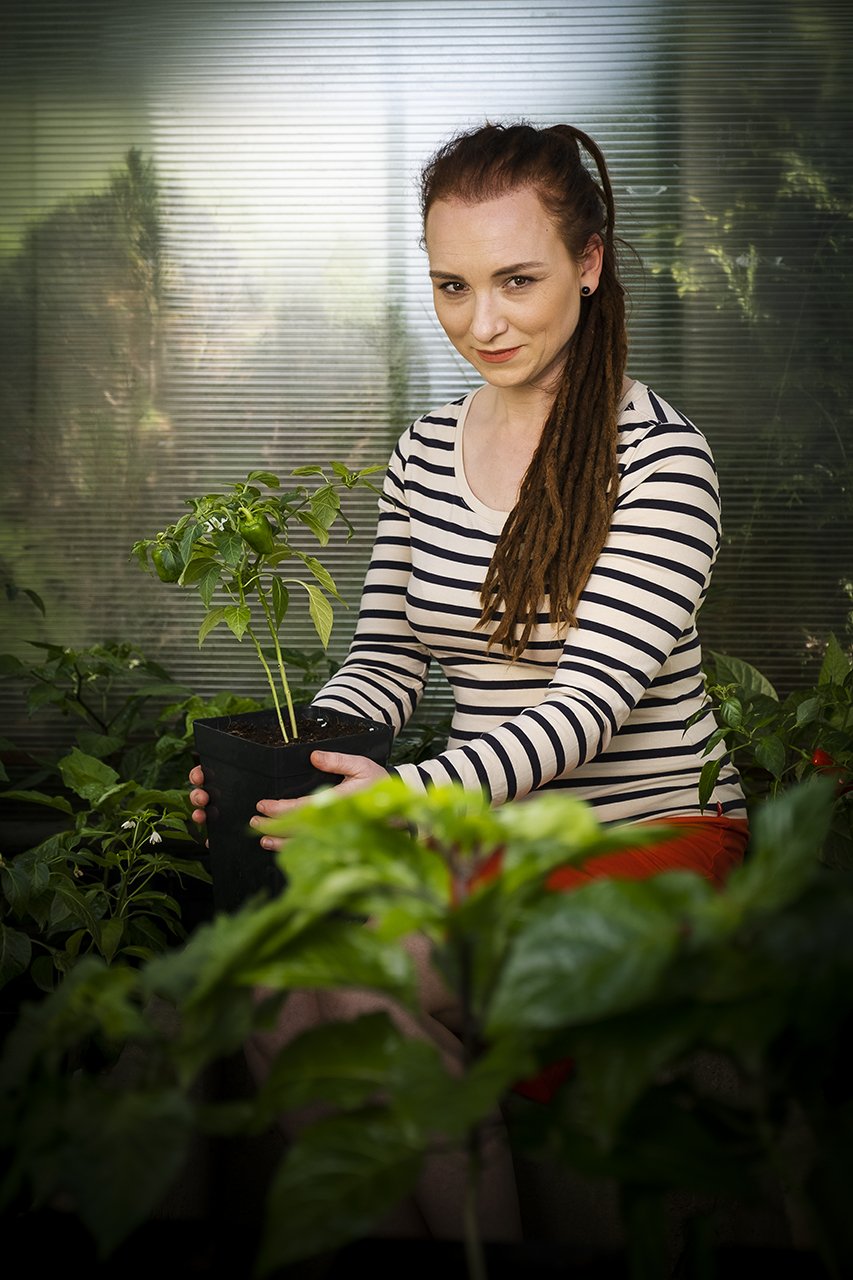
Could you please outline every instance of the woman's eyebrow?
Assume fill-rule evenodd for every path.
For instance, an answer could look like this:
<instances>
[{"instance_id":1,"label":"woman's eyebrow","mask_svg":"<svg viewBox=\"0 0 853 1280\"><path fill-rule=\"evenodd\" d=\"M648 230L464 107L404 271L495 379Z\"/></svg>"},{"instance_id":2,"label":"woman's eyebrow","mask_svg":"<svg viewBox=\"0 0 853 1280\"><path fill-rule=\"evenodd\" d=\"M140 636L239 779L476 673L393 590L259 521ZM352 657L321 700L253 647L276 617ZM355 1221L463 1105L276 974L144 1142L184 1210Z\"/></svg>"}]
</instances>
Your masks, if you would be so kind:
<instances>
[{"instance_id":1,"label":"woman's eyebrow","mask_svg":"<svg viewBox=\"0 0 853 1280\"><path fill-rule=\"evenodd\" d=\"M513 264L496 270L492 274L492 278L497 278L507 275L519 274L534 269L541 269L546 265L542 262L534 261ZM438 280L458 280L463 278L459 273L447 272L436 270L429 270L430 278Z\"/></svg>"}]
</instances>

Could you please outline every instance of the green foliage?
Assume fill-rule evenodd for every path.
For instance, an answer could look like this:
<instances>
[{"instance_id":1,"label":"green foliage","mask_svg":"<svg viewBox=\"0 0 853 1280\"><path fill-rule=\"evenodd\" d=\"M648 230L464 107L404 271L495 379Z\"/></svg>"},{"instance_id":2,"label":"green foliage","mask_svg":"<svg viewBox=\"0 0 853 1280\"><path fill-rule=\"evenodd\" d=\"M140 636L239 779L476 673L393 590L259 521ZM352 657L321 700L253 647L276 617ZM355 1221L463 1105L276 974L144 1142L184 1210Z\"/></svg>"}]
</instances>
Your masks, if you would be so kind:
<instances>
[{"instance_id":1,"label":"green foliage","mask_svg":"<svg viewBox=\"0 0 853 1280\"><path fill-rule=\"evenodd\" d=\"M741 774L749 806L779 794L793 784L815 773L832 778L835 785L835 803L831 828L827 835L822 855L829 864L853 869L853 664L834 636L830 636L817 681L813 686L799 688L782 700L765 675L743 660L712 651L706 663L706 684L718 726L705 748L709 751L722 740ZM699 798L704 805L708 801L721 766L720 761L710 761L703 767Z\"/></svg>"},{"instance_id":2,"label":"green foliage","mask_svg":"<svg viewBox=\"0 0 853 1280\"><path fill-rule=\"evenodd\" d=\"M72 747L23 752L4 739L0 747L24 762L15 767L15 783L0 794L6 812L42 813L55 820L48 835L13 856L0 857L0 987L25 983L48 992L85 956L97 953L110 963L136 963L184 939L187 881L209 882L209 874L197 857L201 839L191 819L185 781L193 760L193 723L196 718L260 709L262 702L223 691L206 700L172 681L165 670L130 644L102 643L79 650L31 642L43 654L40 662L26 663L11 655L0 655L0 678L18 681L26 690L26 704L32 716L57 710L75 730ZM334 668L324 651L282 650L296 678L297 697L308 697ZM9 781L6 769L0 764L0 780Z\"/></svg>"},{"instance_id":3,"label":"green foliage","mask_svg":"<svg viewBox=\"0 0 853 1280\"><path fill-rule=\"evenodd\" d=\"M134 777L146 785L157 785L165 781L170 757L163 745L155 746L164 731L162 707L164 699L187 699L190 691L171 680L167 672L131 644L111 641L76 649L50 643L28 642L43 654L41 662L25 662L11 654L0 654L0 679L17 682L26 689L26 706L30 716L52 710L66 718L76 727L75 741L82 751L112 765L123 776ZM31 754L33 769L21 785L34 786L56 776L56 754L45 750Z\"/></svg>"},{"instance_id":4,"label":"green foliage","mask_svg":"<svg viewBox=\"0 0 853 1280\"><path fill-rule=\"evenodd\" d=\"M209 873L195 857L176 857L173 846L183 843L189 853L196 850L186 791L160 791L122 780L111 767L74 747L58 764L68 793L79 800L76 809L66 795L10 790L4 793L7 800L17 799L44 806L67 819L68 827L7 861L0 856L0 987L28 973L35 986L47 992L86 955L97 954L109 965L118 960L143 962L186 935L174 889L190 878L209 882Z\"/></svg>"},{"instance_id":5,"label":"green foliage","mask_svg":"<svg viewBox=\"0 0 853 1280\"><path fill-rule=\"evenodd\" d=\"M290 606L290 588L297 585L306 592L312 621L324 650L328 644L333 622L331 599L341 600L330 572L316 557L299 548L293 530L307 530L322 547L327 545L333 525L340 520L351 537L354 529L341 507L341 494L362 484L374 489L369 477L382 469L376 465L353 472L337 461L331 463L331 478L318 466L297 467L288 479L316 476L322 481L313 487L302 483L283 491L281 479L273 473L253 470L244 481L236 482L227 493L214 493L185 500L192 510L154 537L137 541L132 550L141 566L165 581L198 591L205 613L198 634L199 647L213 630L223 623L239 642L248 635L266 677L284 741L298 734L294 706L279 635ZM258 630L271 640L271 657L265 655ZM290 735L285 725L282 703L287 707Z\"/></svg>"},{"instance_id":6,"label":"green foliage","mask_svg":"<svg viewBox=\"0 0 853 1280\"><path fill-rule=\"evenodd\" d=\"M812 1191L831 1172L850 1191L850 1171L832 1160L839 1140L852 1138L846 1053L853 1021L853 881L821 867L817 854L833 808L832 783L816 776L765 802L755 814L752 855L721 892L686 871L643 882L596 881L568 896L551 894L544 883L552 867L637 842L636 828L601 827L590 809L569 797L546 795L495 810L483 799L449 787L418 797L394 777L348 798L325 792L268 828L288 837L279 858L289 880L286 893L202 925L184 945L131 969L89 957L48 998L25 1009L0 1061L0 1142L11 1155L2 1198L41 1204L62 1193L94 1236L104 1257L156 1208L195 1133L259 1132L288 1109L319 1101L327 1113L290 1144L270 1185L257 1269L262 1276L361 1236L413 1185L428 1153L449 1147L469 1151L476 1180L480 1128L518 1079L570 1052L576 1068L553 1103L517 1119L513 1138L524 1150L554 1153L582 1172L616 1176L625 1188L629 1225L674 1186L753 1195L767 1170L785 1161L785 1126L795 1106L815 1138L802 1193L818 1222L831 1275L839 1274L839 1195L824 1201ZM265 1084L246 1102L199 1101L198 1078L213 1061L240 1048L251 1031L269 1026L290 989L368 987L415 1009L415 973L401 939L414 931L428 938L436 964L462 1008L466 1031L460 1074L450 1076L433 1046L404 1037L384 1012L314 1029L279 1051ZM689 1073L690 1056L705 1048L724 1054L750 1086L736 1104L705 1096ZM95 1043L106 1061L136 1046L145 1065L137 1082L68 1067ZM149 1110L161 1141L146 1144L144 1177L134 1137ZM128 1141L98 1142L116 1123ZM503 875L485 873L500 851Z\"/></svg>"},{"instance_id":7,"label":"green foliage","mask_svg":"<svg viewBox=\"0 0 853 1280\"><path fill-rule=\"evenodd\" d=\"M205 707L132 645L110 642L79 649L31 642L43 654L40 662L26 663L11 655L0 655L0 677L23 684L30 715L59 712L75 731L73 745L56 750L18 751L15 784L0 794L7 813L13 804L29 815L40 811L54 819L49 835L13 856L0 857L0 984L49 991L83 958L94 953L109 963L139 963L187 936L176 894L188 880L209 881L209 874L195 856L201 841L191 821L185 782L191 760L187 730L177 731L193 710L205 715ZM164 698L180 699L163 711Z\"/></svg>"},{"instance_id":8,"label":"green foliage","mask_svg":"<svg viewBox=\"0 0 853 1280\"><path fill-rule=\"evenodd\" d=\"M705 378L701 351L726 350L725 370L706 389L713 406L708 423L723 492L725 542L703 618L704 635L721 648L734 618L748 619L738 646L764 670L778 662L776 681L786 680L799 662L803 639L841 629L845 611L844 584L849 575L853 513L853 427L849 391L849 353L853 339L853 170L837 162L847 148L846 102L853 63L846 8L832 0L781 0L773 5L773 41L752 42L750 9L736 4L721 6L714 16L714 47L721 66L741 66L748 46L748 74L704 77L695 106L699 120L682 168L671 223L657 218L640 248L647 268L668 285L674 307L673 335L682 334L685 387L696 400L697 384ZM683 29L679 55L688 66L701 54L706 32L689 22ZM678 359L670 349L666 374L678 377ZM687 335L700 331L704 335L696 351Z\"/></svg>"}]
</instances>

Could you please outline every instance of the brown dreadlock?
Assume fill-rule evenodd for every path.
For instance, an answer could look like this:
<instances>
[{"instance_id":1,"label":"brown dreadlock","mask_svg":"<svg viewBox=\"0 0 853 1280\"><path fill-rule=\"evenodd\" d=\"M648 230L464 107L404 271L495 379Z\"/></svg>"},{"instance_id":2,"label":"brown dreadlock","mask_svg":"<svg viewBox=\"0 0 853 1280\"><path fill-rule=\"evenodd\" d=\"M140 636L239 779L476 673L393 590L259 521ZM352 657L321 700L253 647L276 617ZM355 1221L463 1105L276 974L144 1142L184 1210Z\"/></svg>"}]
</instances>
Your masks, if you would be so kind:
<instances>
[{"instance_id":1,"label":"brown dreadlock","mask_svg":"<svg viewBox=\"0 0 853 1280\"><path fill-rule=\"evenodd\" d=\"M482 613L478 626L497 622L488 644L499 644L512 660L523 653L547 596L551 624L567 628L576 624L575 607L607 536L617 491L616 422L627 355L624 290L619 280L614 232L614 200L604 158L594 141L568 124L539 129L527 124L505 125L489 124L451 140L437 151L421 174L421 210L424 223L434 201L453 198L476 204L521 187L533 187L559 231L570 254L578 262L595 234L604 244L603 265L597 290L582 302L579 323L569 343L560 384L536 450L523 479L517 501L498 540L481 592ZM582 162L581 147L592 157L599 177L597 181Z\"/></svg>"}]
</instances>

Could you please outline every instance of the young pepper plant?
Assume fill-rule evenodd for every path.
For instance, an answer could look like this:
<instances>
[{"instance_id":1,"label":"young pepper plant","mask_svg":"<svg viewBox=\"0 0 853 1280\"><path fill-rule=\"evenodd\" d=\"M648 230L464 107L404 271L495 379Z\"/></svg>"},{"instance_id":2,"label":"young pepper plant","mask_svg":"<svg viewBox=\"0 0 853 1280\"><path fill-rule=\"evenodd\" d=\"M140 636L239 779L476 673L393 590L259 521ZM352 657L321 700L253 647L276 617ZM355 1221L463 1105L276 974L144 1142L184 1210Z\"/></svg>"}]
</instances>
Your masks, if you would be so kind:
<instances>
[{"instance_id":1,"label":"young pepper plant","mask_svg":"<svg viewBox=\"0 0 853 1280\"><path fill-rule=\"evenodd\" d=\"M324 650L329 643L333 622L332 599L342 602L331 574L318 558L301 549L293 540L294 529L309 531L321 546L327 546L333 524L343 523L348 541L355 529L341 507L341 493L363 485L378 491L368 478L382 468L375 465L354 472L338 461L331 462L331 477L319 466L302 466L291 471L289 479L320 477L315 487L301 482L285 490L280 477L268 471L253 471L226 491L185 500L191 511L153 537L138 540L131 549L142 567L163 581L196 590L206 611L198 632L199 647L213 630L223 623L239 641L248 636L265 675L284 743L298 736L295 708L280 633L290 605L290 589L295 586L306 591L311 619ZM266 632L272 644L269 661L261 638Z\"/></svg>"}]
</instances>

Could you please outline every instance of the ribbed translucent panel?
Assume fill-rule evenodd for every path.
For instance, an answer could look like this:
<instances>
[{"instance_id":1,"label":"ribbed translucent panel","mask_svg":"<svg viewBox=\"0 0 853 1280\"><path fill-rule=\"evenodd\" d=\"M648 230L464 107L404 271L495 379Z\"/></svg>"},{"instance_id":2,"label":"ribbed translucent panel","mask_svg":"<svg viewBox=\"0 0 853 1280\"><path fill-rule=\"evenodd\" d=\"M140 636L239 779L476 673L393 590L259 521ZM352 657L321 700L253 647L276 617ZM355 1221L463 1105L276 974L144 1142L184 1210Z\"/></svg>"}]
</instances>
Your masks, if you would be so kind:
<instances>
[{"instance_id":1,"label":"ribbed translucent panel","mask_svg":"<svg viewBox=\"0 0 853 1280\"><path fill-rule=\"evenodd\" d=\"M684 411L710 438L722 479L726 540L703 620L706 646L748 658L784 689L796 682L831 630L846 641L853 566L853 495L850 368L853 261L853 11L848 0L776 3L557 3L319 0L6 0L2 17L0 167L0 555L5 584L38 592L48 608L44 621L21 593L2 604L3 649L25 656L29 638L75 646L112 638L131 640L202 694L223 688L262 693L252 656L219 634L197 650L197 598L147 578L129 560L130 546L182 514L184 497L228 485L257 466L278 471L339 459L354 467L384 461L410 419L475 384L435 323L419 235L416 176L432 149L456 130L490 119L575 123L597 139L609 159L623 234L644 262L625 257L631 296L631 371ZM351 610L338 612L331 651L341 657L349 639L376 518L373 498L358 493L351 510L358 534L334 540L326 559ZM9 689L3 703L6 737L38 739ZM306 609L287 638L294 647L315 647Z\"/></svg>"}]
</instances>

